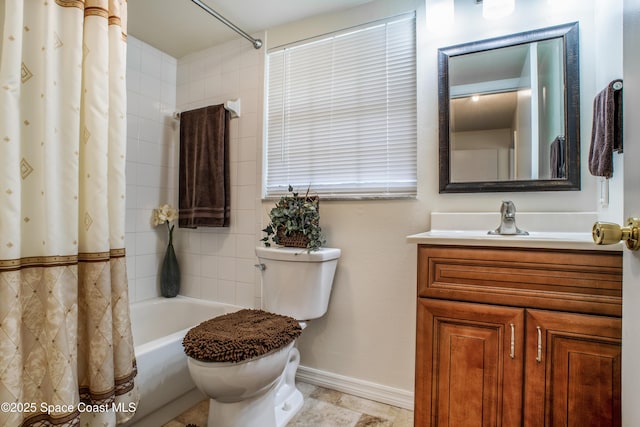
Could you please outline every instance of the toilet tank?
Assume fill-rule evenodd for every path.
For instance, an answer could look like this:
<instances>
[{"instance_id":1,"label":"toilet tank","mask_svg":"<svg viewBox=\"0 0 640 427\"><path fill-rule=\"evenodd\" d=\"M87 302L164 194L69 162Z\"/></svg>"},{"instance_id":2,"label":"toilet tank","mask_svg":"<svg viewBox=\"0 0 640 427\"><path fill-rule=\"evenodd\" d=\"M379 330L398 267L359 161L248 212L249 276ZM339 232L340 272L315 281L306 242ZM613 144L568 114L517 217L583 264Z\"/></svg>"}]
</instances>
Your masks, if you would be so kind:
<instances>
[{"instance_id":1,"label":"toilet tank","mask_svg":"<svg viewBox=\"0 0 640 427\"><path fill-rule=\"evenodd\" d=\"M340 249L332 248L321 248L317 251L309 252L305 249L293 248L256 247L256 253L262 266L261 270L262 282L262 308L267 311L292 317L298 320L310 320L323 316L327 310L337 263L341 253Z\"/></svg>"}]
</instances>

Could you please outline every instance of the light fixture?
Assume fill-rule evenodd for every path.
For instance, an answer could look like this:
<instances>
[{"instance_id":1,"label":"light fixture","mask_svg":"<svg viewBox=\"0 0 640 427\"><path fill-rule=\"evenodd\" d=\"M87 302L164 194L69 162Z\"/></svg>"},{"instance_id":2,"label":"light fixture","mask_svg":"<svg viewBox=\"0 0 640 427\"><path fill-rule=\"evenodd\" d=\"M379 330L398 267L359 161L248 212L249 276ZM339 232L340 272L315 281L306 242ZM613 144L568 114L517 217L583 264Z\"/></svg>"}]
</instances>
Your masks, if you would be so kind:
<instances>
[{"instance_id":1,"label":"light fixture","mask_svg":"<svg viewBox=\"0 0 640 427\"><path fill-rule=\"evenodd\" d=\"M514 11L515 7L515 0L481 0L483 7L483 18L490 20L502 18L510 15Z\"/></svg>"},{"instance_id":2,"label":"light fixture","mask_svg":"<svg viewBox=\"0 0 640 427\"><path fill-rule=\"evenodd\" d=\"M474 102L478 102L480 98L480 96L476 94L471 96L471 101Z\"/></svg>"}]
</instances>

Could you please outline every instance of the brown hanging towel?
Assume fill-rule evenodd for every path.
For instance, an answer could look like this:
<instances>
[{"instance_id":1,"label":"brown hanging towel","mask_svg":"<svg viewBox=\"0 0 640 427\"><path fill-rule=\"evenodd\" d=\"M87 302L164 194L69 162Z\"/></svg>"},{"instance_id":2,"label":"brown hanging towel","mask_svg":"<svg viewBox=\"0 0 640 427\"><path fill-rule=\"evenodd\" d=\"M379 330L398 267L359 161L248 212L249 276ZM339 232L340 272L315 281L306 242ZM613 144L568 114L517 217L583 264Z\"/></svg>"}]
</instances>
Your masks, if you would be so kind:
<instances>
[{"instance_id":1,"label":"brown hanging towel","mask_svg":"<svg viewBox=\"0 0 640 427\"><path fill-rule=\"evenodd\" d=\"M229 227L230 211L229 137L229 113L222 104L184 112L180 116L180 150L179 173L179 209L178 222L180 228L195 228L200 226L213 227Z\"/></svg>"},{"instance_id":2,"label":"brown hanging towel","mask_svg":"<svg viewBox=\"0 0 640 427\"><path fill-rule=\"evenodd\" d=\"M613 174L613 152L622 152L623 147L622 134L622 97L621 80L614 80L594 98L592 131L591 142L589 153L589 170L592 175L610 178ZM616 89L616 83L620 84L620 89Z\"/></svg>"}]
</instances>

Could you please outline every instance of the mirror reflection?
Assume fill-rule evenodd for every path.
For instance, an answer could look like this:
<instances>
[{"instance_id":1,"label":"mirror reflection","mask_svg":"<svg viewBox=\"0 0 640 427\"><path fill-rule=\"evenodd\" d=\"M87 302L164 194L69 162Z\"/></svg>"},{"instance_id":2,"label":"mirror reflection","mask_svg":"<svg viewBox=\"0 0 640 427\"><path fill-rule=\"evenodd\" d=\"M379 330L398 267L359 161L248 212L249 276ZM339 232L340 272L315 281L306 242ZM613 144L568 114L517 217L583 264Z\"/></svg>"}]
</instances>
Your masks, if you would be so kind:
<instances>
[{"instance_id":1,"label":"mirror reflection","mask_svg":"<svg viewBox=\"0 0 640 427\"><path fill-rule=\"evenodd\" d=\"M446 48L440 50L441 138L441 192L458 191L500 191L554 189L579 189L579 176L577 155L579 116L577 112L577 44L568 48L575 50L575 61L569 61L565 34L573 29L577 32L577 24L571 24L560 29L558 27ZM442 174L447 165L449 170Z\"/></svg>"}]
</instances>

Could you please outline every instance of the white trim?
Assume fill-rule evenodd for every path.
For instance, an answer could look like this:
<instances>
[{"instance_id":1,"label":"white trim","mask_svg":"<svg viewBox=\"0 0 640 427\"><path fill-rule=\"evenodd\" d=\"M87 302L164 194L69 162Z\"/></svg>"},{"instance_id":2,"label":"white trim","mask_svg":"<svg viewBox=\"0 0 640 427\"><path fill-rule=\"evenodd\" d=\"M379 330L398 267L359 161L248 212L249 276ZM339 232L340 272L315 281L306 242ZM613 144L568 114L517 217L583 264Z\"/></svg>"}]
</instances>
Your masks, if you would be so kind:
<instances>
[{"instance_id":1,"label":"white trim","mask_svg":"<svg viewBox=\"0 0 640 427\"><path fill-rule=\"evenodd\" d=\"M300 365L297 372L296 378L301 381L353 395L413 411L414 407L414 392L387 386L363 380L345 376Z\"/></svg>"}]
</instances>

